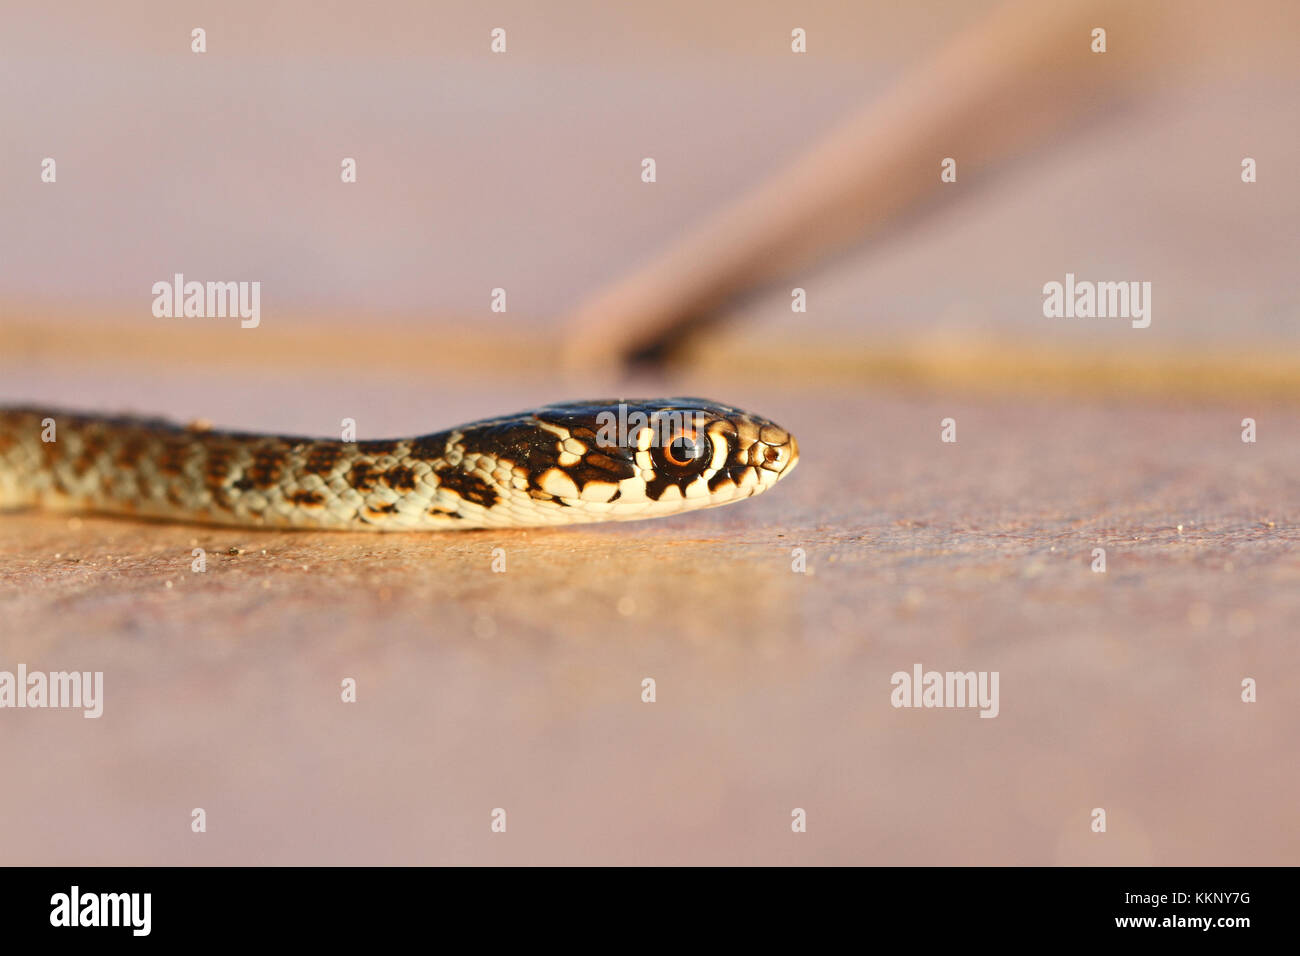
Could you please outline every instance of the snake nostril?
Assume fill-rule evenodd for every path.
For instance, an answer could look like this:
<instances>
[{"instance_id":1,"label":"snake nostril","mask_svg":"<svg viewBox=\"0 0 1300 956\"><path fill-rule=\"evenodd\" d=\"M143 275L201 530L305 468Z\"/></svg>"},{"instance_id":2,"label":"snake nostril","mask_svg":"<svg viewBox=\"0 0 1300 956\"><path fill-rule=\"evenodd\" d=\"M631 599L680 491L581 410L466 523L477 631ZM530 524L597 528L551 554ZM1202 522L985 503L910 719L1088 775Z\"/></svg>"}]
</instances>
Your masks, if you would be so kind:
<instances>
[{"instance_id":1,"label":"snake nostril","mask_svg":"<svg viewBox=\"0 0 1300 956\"><path fill-rule=\"evenodd\" d=\"M793 468L799 459L799 455L798 446L796 441L791 435L788 445L785 446L785 454L781 468L782 474Z\"/></svg>"}]
</instances>

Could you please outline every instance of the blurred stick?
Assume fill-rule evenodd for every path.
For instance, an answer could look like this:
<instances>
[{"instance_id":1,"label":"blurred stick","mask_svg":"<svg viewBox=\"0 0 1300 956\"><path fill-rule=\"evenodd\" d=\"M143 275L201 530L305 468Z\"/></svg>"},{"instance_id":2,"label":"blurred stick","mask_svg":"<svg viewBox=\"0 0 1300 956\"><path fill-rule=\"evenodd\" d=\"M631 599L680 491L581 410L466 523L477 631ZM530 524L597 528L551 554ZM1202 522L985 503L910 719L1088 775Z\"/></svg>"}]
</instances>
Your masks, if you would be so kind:
<instances>
[{"instance_id":1,"label":"blurred stick","mask_svg":"<svg viewBox=\"0 0 1300 956\"><path fill-rule=\"evenodd\" d=\"M670 356L696 327L703 325L733 296L882 228L926 196L938 194L941 159L956 158L959 177L1013 155L1017 147L1113 96L1138 69L1154 67L1153 45L1134 28L1145 13L1122 3L1078 0L1019 0L996 9L986 20L962 34L861 113L855 115L761 187L718 213L646 265L584 302L568 321L564 357L569 368L589 370L638 359ZM1091 52L1092 28L1105 28L1109 45L1116 36L1126 54Z\"/></svg>"}]
</instances>

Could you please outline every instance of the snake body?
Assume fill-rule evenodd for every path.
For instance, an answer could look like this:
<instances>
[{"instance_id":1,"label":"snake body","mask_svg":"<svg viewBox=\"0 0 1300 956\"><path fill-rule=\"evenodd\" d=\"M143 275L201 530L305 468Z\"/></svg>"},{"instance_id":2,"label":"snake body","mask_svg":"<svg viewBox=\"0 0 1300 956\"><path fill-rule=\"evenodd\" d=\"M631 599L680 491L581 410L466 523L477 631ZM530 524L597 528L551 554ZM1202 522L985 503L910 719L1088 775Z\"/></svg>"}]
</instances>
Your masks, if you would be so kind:
<instances>
[{"instance_id":1,"label":"snake body","mask_svg":"<svg viewBox=\"0 0 1300 956\"><path fill-rule=\"evenodd\" d=\"M181 426L164 420L74 413L32 407L0 408L0 508L39 507L245 527L401 531L541 526L665 516L740 500L770 488L798 463L797 443L788 432L769 421L734 408L695 398L566 402L412 438L356 442L210 430L202 425Z\"/></svg>"}]
</instances>

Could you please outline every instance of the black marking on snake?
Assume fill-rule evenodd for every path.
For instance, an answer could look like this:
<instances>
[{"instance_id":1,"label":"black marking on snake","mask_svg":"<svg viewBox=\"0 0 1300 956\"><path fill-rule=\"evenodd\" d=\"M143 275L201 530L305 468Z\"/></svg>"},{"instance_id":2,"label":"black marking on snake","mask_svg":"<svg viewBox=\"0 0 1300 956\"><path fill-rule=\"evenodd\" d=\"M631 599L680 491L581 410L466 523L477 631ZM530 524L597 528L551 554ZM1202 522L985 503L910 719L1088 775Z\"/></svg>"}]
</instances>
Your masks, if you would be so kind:
<instances>
[{"instance_id":1,"label":"black marking on snake","mask_svg":"<svg viewBox=\"0 0 1300 956\"><path fill-rule=\"evenodd\" d=\"M408 492L414 490L416 484L414 471L410 467L399 466L391 469L382 475L383 482L394 490Z\"/></svg>"},{"instance_id":2,"label":"black marking on snake","mask_svg":"<svg viewBox=\"0 0 1300 956\"><path fill-rule=\"evenodd\" d=\"M343 456L343 447L334 443L318 443L308 447L302 468L304 473L326 476L332 473L339 463Z\"/></svg>"},{"instance_id":3,"label":"black marking on snake","mask_svg":"<svg viewBox=\"0 0 1300 956\"><path fill-rule=\"evenodd\" d=\"M134 436L125 440L114 463L120 468L127 469L133 469L137 466L147 447L146 441L142 437ZM51 457L53 454L52 446L56 443L47 443L46 447L51 449Z\"/></svg>"},{"instance_id":4,"label":"black marking on snake","mask_svg":"<svg viewBox=\"0 0 1300 956\"><path fill-rule=\"evenodd\" d=\"M662 473L656 473L655 477L646 484L646 494L651 500L659 501L669 486L676 486L682 489L684 495L684 484L679 480Z\"/></svg>"},{"instance_id":5,"label":"black marking on snake","mask_svg":"<svg viewBox=\"0 0 1300 956\"><path fill-rule=\"evenodd\" d=\"M539 421L556 424L593 450L596 446L596 413L608 410L600 406L589 406L589 414L518 416L467 428L461 442L466 454L483 454L522 468L527 472L530 496L538 500L562 501L548 493L540 486L541 477L552 468L557 468L572 479L580 492L587 483L595 481L605 483L635 476L634 449L609 447L582 455L579 461L571 465L560 465L563 437L538 426Z\"/></svg>"},{"instance_id":6,"label":"black marking on snake","mask_svg":"<svg viewBox=\"0 0 1300 956\"><path fill-rule=\"evenodd\" d=\"M604 481L613 476L616 480L630 477L628 463L624 461L619 461L599 452L592 451L584 455L581 463L588 468L593 475L586 480L602 480L601 478L596 477L596 473L602 473Z\"/></svg>"},{"instance_id":7,"label":"black marking on snake","mask_svg":"<svg viewBox=\"0 0 1300 956\"><path fill-rule=\"evenodd\" d=\"M442 458L446 453L450 432L441 432L417 437L411 441L408 455L412 458L430 460Z\"/></svg>"},{"instance_id":8,"label":"black marking on snake","mask_svg":"<svg viewBox=\"0 0 1300 956\"><path fill-rule=\"evenodd\" d=\"M247 473L257 488L268 489L279 483L289 463L288 453L284 446L277 443L258 448L253 453L253 459Z\"/></svg>"},{"instance_id":9,"label":"black marking on snake","mask_svg":"<svg viewBox=\"0 0 1300 956\"><path fill-rule=\"evenodd\" d=\"M439 480L439 487L449 489L465 500L490 508L498 501L499 494L488 482L478 476L453 467L434 471Z\"/></svg>"},{"instance_id":10,"label":"black marking on snake","mask_svg":"<svg viewBox=\"0 0 1300 956\"><path fill-rule=\"evenodd\" d=\"M161 453L158 459L158 469L161 474L170 477L178 477L183 473L183 469L191 450L191 443L187 440L181 440L169 437L164 439Z\"/></svg>"},{"instance_id":11,"label":"black marking on snake","mask_svg":"<svg viewBox=\"0 0 1300 956\"><path fill-rule=\"evenodd\" d=\"M710 492L716 492L723 486L729 483L738 484L731 468L723 468L709 480L708 485Z\"/></svg>"},{"instance_id":12,"label":"black marking on snake","mask_svg":"<svg viewBox=\"0 0 1300 956\"><path fill-rule=\"evenodd\" d=\"M373 463L368 461L357 461L352 463L350 470L351 482L354 488L363 493L373 490L379 474Z\"/></svg>"}]
</instances>

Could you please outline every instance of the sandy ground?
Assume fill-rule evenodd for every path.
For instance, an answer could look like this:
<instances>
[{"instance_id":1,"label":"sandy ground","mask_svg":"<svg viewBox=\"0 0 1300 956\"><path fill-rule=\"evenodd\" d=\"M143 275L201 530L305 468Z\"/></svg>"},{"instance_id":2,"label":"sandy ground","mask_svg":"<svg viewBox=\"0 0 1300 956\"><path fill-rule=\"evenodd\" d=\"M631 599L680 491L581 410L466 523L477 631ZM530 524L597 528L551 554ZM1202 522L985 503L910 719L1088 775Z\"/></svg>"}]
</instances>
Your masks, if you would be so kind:
<instances>
[{"instance_id":1,"label":"sandy ground","mask_svg":"<svg viewBox=\"0 0 1300 956\"><path fill-rule=\"evenodd\" d=\"M744 396L799 436L802 465L768 496L734 507L648 523L585 529L388 536L265 533L30 514L0 518L0 669L104 671L103 717L43 709L1 712L0 859L7 863L722 863L1295 864L1300 858L1295 750L1300 612L1300 432L1293 406L1232 407L941 397L865 391L849 394ZM1000 672L1000 713L893 708L892 673L924 668ZM1259 443L1240 442L1240 419L1257 418ZM943 417L957 419L957 443L939 441ZM1094 807L1108 811L1107 833L1089 831ZM1240 701L1245 677L1258 680L1258 703ZM791 833L792 809L807 810L808 832ZM490 832L493 809L507 810L507 833ZM207 811L207 833L190 832L194 807ZM340 701L343 679L357 680L357 703ZM1106 573L1091 570L1095 547L1107 549ZM656 702L642 702L642 679L656 680ZM206 550L206 572L191 571L194 547ZM806 573L792 571L795 547L806 552ZM495 548L504 549L506 572L491 570Z\"/></svg>"}]
</instances>

